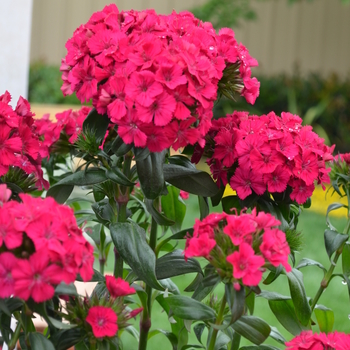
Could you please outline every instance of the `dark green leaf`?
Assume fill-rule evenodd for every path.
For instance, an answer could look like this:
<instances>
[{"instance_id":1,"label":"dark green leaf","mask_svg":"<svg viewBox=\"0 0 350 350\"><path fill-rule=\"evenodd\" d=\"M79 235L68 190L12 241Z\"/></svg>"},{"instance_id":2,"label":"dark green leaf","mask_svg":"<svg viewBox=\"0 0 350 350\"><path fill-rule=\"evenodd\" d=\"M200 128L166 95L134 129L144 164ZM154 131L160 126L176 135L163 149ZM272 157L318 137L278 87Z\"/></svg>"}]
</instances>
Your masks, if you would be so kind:
<instances>
[{"instance_id":1,"label":"dark green leaf","mask_svg":"<svg viewBox=\"0 0 350 350\"><path fill-rule=\"evenodd\" d=\"M175 295L177 296L172 296L165 299L171 309L173 314L183 319L194 320L207 320L214 319L216 316L214 310L208 306L194 299L185 296L181 296Z\"/></svg>"},{"instance_id":2,"label":"dark green leaf","mask_svg":"<svg viewBox=\"0 0 350 350\"><path fill-rule=\"evenodd\" d=\"M219 284L221 280L219 276L217 275L208 275L210 276L206 276L198 286L194 292L192 296L192 298L193 298L199 301L204 299L211 291L215 289L215 287Z\"/></svg>"},{"instance_id":3,"label":"dark green leaf","mask_svg":"<svg viewBox=\"0 0 350 350\"><path fill-rule=\"evenodd\" d=\"M296 269L299 269L308 266L316 266L323 270L325 272L327 271L325 267L320 263L311 259L305 258L303 258L299 263Z\"/></svg>"},{"instance_id":4,"label":"dark green leaf","mask_svg":"<svg viewBox=\"0 0 350 350\"><path fill-rule=\"evenodd\" d=\"M280 301L273 300L269 300L269 305L271 310L274 314L282 326L293 335L298 335L302 331L307 329L306 327L302 326L298 319L296 315L294 306L292 300L278 300Z\"/></svg>"},{"instance_id":5,"label":"dark green leaf","mask_svg":"<svg viewBox=\"0 0 350 350\"><path fill-rule=\"evenodd\" d=\"M62 185L54 186L56 185L52 186L51 186L48 191L46 196L48 197L48 196L52 197L60 204L64 204L69 197L73 191L74 187L73 185Z\"/></svg>"},{"instance_id":6,"label":"dark green leaf","mask_svg":"<svg viewBox=\"0 0 350 350\"><path fill-rule=\"evenodd\" d=\"M315 310L314 308L314 313L316 317L318 326L319 326L321 332L328 333L332 332L334 323L334 313L332 310L325 307L321 305L316 305Z\"/></svg>"},{"instance_id":7,"label":"dark green leaf","mask_svg":"<svg viewBox=\"0 0 350 350\"><path fill-rule=\"evenodd\" d=\"M230 195L232 196L227 196L222 198L222 203L223 211L229 214L231 214L235 211L233 210L236 209L238 213L242 210L239 197L236 195Z\"/></svg>"},{"instance_id":8,"label":"dark green leaf","mask_svg":"<svg viewBox=\"0 0 350 350\"><path fill-rule=\"evenodd\" d=\"M7 307L11 313L18 310L22 307L24 303L21 299L17 298L8 298L7 300L6 298L6 303Z\"/></svg>"},{"instance_id":9,"label":"dark green leaf","mask_svg":"<svg viewBox=\"0 0 350 350\"><path fill-rule=\"evenodd\" d=\"M48 318L50 321L51 325L58 329L71 329L75 327L76 327L76 325L67 323L64 323L52 317L48 316Z\"/></svg>"},{"instance_id":10,"label":"dark green leaf","mask_svg":"<svg viewBox=\"0 0 350 350\"><path fill-rule=\"evenodd\" d=\"M146 159L150 153L149 149L147 147L145 148L141 148L135 147L133 148L135 157L134 156L134 161L137 161Z\"/></svg>"},{"instance_id":11,"label":"dark green leaf","mask_svg":"<svg viewBox=\"0 0 350 350\"><path fill-rule=\"evenodd\" d=\"M7 305L6 304L6 299L4 299L0 298L0 311L11 317L11 313Z\"/></svg>"},{"instance_id":12,"label":"dark green leaf","mask_svg":"<svg viewBox=\"0 0 350 350\"><path fill-rule=\"evenodd\" d=\"M292 268L292 271L287 274L288 281L292 299L295 309L296 314L301 323L305 326L307 326L310 320L311 314L311 309L307 298L305 289L303 281L303 277L302 273L298 270Z\"/></svg>"},{"instance_id":13,"label":"dark green leaf","mask_svg":"<svg viewBox=\"0 0 350 350\"><path fill-rule=\"evenodd\" d=\"M95 108L93 108L90 112L86 118L83 123L83 132L86 132L93 131L96 137L96 139L102 142L106 133L110 120L107 115L108 114L101 115L97 112Z\"/></svg>"},{"instance_id":14,"label":"dark green leaf","mask_svg":"<svg viewBox=\"0 0 350 350\"><path fill-rule=\"evenodd\" d=\"M156 271L157 279L161 279L168 278L189 273L202 273L201 267L198 261L190 258L186 261L183 254L183 250L176 250L169 253L156 260Z\"/></svg>"},{"instance_id":15,"label":"dark green leaf","mask_svg":"<svg viewBox=\"0 0 350 350\"><path fill-rule=\"evenodd\" d=\"M50 338L51 342L55 345L56 350L66 350L80 342L80 341L84 335L81 329L77 328L73 328L66 330L62 330L53 334Z\"/></svg>"},{"instance_id":16,"label":"dark green leaf","mask_svg":"<svg viewBox=\"0 0 350 350\"><path fill-rule=\"evenodd\" d=\"M198 196L199 207L200 211L200 220L203 220L209 213L209 208L208 199L206 197Z\"/></svg>"},{"instance_id":17,"label":"dark green leaf","mask_svg":"<svg viewBox=\"0 0 350 350\"><path fill-rule=\"evenodd\" d=\"M163 169L165 182L166 181L178 188L193 194L199 195L205 197L210 197L216 195L218 191L218 189L216 185L208 173L192 168L188 168L173 164L165 164Z\"/></svg>"},{"instance_id":18,"label":"dark green leaf","mask_svg":"<svg viewBox=\"0 0 350 350\"><path fill-rule=\"evenodd\" d=\"M113 242L118 252L126 263L131 267L138 276L140 278L153 288L163 290L162 286L158 283L155 272L156 258L154 252L149 246L146 240L146 233L141 227L134 223L115 223L110 226L110 230Z\"/></svg>"},{"instance_id":19,"label":"dark green leaf","mask_svg":"<svg viewBox=\"0 0 350 350\"><path fill-rule=\"evenodd\" d=\"M117 149L113 150L114 154L118 157L121 157L128 153L133 147L133 144L126 144L123 142Z\"/></svg>"},{"instance_id":20,"label":"dark green leaf","mask_svg":"<svg viewBox=\"0 0 350 350\"><path fill-rule=\"evenodd\" d=\"M202 281L203 280L203 276L202 273L198 273L194 279L184 290L186 292L192 292L196 290L196 289Z\"/></svg>"},{"instance_id":21,"label":"dark green leaf","mask_svg":"<svg viewBox=\"0 0 350 350\"><path fill-rule=\"evenodd\" d=\"M116 166L111 168L106 171L106 177L112 181L120 185L125 186L133 186L136 184L132 182L119 170L120 169Z\"/></svg>"},{"instance_id":22,"label":"dark green leaf","mask_svg":"<svg viewBox=\"0 0 350 350\"><path fill-rule=\"evenodd\" d=\"M185 156L181 155L174 155L170 157L168 157L168 160L171 165L172 164L178 165L187 168L192 169L196 169L195 165L190 161L190 159Z\"/></svg>"},{"instance_id":23,"label":"dark green leaf","mask_svg":"<svg viewBox=\"0 0 350 350\"><path fill-rule=\"evenodd\" d=\"M170 228L173 233L175 233L181 230L181 226L186 212L186 206L179 198L179 194L180 190L173 186L168 186L168 194L161 197L161 204L162 210L167 218L173 221L174 223Z\"/></svg>"},{"instance_id":24,"label":"dark green leaf","mask_svg":"<svg viewBox=\"0 0 350 350\"><path fill-rule=\"evenodd\" d=\"M70 295L77 296L78 294L75 286L73 283L69 284L67 284L63 282L61 282L55 289L55 295Z\"/></svg>"},{"instance_id":25,"label":"dark green leaf","mask_svg":"<svg viewBox=\"0 0 350 350\"><path fill-rule=\"evenodd\" d=\"M278 267L269 273L269 274L263 282L263 284L267 285L271 284L274 280L276 280L278 276L282 273L283 269L283 267L284 266L280 265Z\"/></svg>"},{"instance_id":26,"label":"dark green leaf","mask_svg":"<svg viewBox=\"0 0 350 350\"><path fill-rule=\"evenodd\" d=\"M145 199L145 202L147 210L152 216L156 222L160 225L166 226L170 226L174 225L175 222L172 220L163 215L157 211L153 204L153 200L149 199Z\"/></svg>"},{"instance_id":27,"label":"dark green leaf","mask_svg":"<svg viewBox=\"0 0 350 350\"><path fill-rule=\"evenodd\" d=\"M332 255L332 254L342 246L344 242L346 242L348 238L348 235L339 233L339 232L327 229L324 234L325 245L327 253L329 257L330 260Z\"/></svg>"},{"instance_id":28,"label":"dark green leaf","mask_svg":"<svg viewBox=\"0 0 350 350\"><path fill-rule=\"evenodd\" d=\"M162 194L163 190L165 186L163 170L163 165L165 160L165 156L166 150L161 152L153 152L148 155L145 159L136 161L136 165L137 171L142 191L147 199L155 199Z\"/></svg>"},{"instance_id":29,"label":"dark green leaf","mask_svg":"<svg viewBox=\"0 0 350 350\"><path fill-rule=\"evenodd\" d=\"M253 343L259 345L265 341L269 335L271 330L270 326L263 320L257 317L253 316L243 316L230 326L235 330L235 331Z\"/></svg>"},{"instance_id":30,"label":"dark green leaf","mask_svg":"<svg viewBox=\"0 0 350 350\"><path fill-rule=\"evenodd\" d=\"M206 325L203 323L197 323L193 328L195 335L198 341L202 344L201 337L205 328L206 328Z\"/></svg>"},{"instance_id":31,"label":"dark green leaf","mask_svg":"<svg viewBox=\"0 0 350 350\"><path fill-rule=\"evenodd\" d=\"M177 286L170 278L166 278L166 279L159 280L159 282L162 286L165 290L166 289L173 294L178 295L182 294L180 292L180 291Z\"/></svg>"},{"instance_id":32,"label":"dark green leaf","mask_svg":"<svg viewBox=\"0 0 350 350\"><path fill-rule=\"evenodd\" d=\"M249 309L250 314L252 315L254 313L255 301L255 296L256 294L250 290L251 289L246 288L246 293L245 304L248 311Z\"/></svg>"},{"instance_id":33,"label":"dark green leaf","mask_svg":"<svg viewBox=\"0 0 350 350\"><path fill-rule=\"evenodd\" d=\"M225 334L226 333L220 332L219 332L216 340L214 350L218 350L225 349L227 344L231 341L230 337Z\"/></svg>"},{"instance_id":34,"label":"dark green leaf","mask_svg":"<svg viewBox=\"0 0 350 350\"><path fill-rule=\"evenodd\" d=\"M93 210L99 222L100 222L108 226L109 223L112 222L116 221L117 212L116 214L113 209L114 208L110 205L108 197L94 204L91 207Z\"/></svg>"},{"instance_id":35,"label":"dark green leaf","mask_svg":"<svg viewBox=\"0 0 350 350\"><path fill-rule=\"evenodd\" d=\"M231 282L226 284L225 285L225 294L228 305L230 309L231 315L231 319L230 323L232 323L239 319L244 313L245 307L245 288L241 287L239 291L238 291L233 287L233 283Z\"/></svg>"},{"instance_id":36,"label":"dark green leaf","mask_svg":"<svg viewBox=\"0 0 350 350\"><path fill-rule=\"evenodd\" d=\"M29 341L32 348L36 350L55 350L55 348L51 341L46 338L45 336L40 333L29 333Z\"/></svg>"},{"instance_id":37,"label":"dark green leaf","mask_svg":"<svg viewBox=\"0 0 350 350\"><path fill-rule=\"evenodd\" d=\"M220 204L222 197L225 191L225 186L221 183L220 189L219 190L216 195L212 196L211 199L212 206L214 207Z\"/></svg>"}]
</instances>

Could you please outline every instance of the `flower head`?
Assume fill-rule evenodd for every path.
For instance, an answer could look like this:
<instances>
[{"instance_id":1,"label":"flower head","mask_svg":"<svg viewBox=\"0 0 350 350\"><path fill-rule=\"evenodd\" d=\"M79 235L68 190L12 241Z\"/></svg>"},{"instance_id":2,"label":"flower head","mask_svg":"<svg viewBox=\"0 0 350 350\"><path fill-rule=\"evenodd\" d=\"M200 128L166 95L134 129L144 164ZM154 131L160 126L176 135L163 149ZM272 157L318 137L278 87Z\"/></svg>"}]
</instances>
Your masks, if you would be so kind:
<instances>
[{"instance_id":1,"label":"flower head","mask_svg":"<svg viewBox=\"0 0 350 350\"><path fill-rule=\"evenodd\" d=\"M111 308L103 306L94 306L89 309L86 319L86 322L90 324L92 328L93 333L96 338L111 337L115 336L118 330L118 326L117 322L118 318L116 313Z\"/></svg>"}]
</instances>

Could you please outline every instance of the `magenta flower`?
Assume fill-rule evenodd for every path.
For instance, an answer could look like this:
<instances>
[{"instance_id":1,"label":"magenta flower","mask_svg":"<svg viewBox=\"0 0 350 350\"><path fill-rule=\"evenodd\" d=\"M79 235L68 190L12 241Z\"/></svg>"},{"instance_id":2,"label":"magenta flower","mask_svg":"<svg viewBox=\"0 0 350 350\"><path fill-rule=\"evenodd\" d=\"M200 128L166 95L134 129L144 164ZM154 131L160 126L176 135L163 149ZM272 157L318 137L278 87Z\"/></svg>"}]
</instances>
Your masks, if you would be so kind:
<instances>
[{"instance_id":1,"label":"magenta flower","mask_svg":"<svg viewBox=\"0 0 350 350\"><path fill-rule=\"evenodd\" d=\"M93 335L97 338L112 337L117 334L118 328L117 319L118 319L117 315L111 308L103 306L94 306L89 309L88 314L86 318L86 322L90 324L92 328Z\"/></svg>"}]
</instances>

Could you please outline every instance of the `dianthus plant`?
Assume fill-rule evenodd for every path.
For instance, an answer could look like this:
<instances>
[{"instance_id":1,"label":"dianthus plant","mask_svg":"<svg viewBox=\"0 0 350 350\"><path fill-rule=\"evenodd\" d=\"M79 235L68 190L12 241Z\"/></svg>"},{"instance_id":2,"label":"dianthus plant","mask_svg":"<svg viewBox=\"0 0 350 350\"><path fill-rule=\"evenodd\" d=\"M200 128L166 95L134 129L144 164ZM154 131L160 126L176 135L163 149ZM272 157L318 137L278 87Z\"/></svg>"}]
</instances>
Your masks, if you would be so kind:
<instances>
[{"instance_id":1,"label":"dianthus plant","mask_svg":"<svg viewBox=\"0 0 350 350\"><path fill-rule=\"evenodd\" d=\"M214 102L219 98L243 97L252 105L259 94L260 83L250 73L257 62L244 46L236 41L233 30L225 28L216 33L211 24L202 22L188 12L159 15L152 11L119 11L115 5L108 5L78 28L67 42L67 55L62 61L63 94L75 94L82 102L90 101L93 106L57 114L54 121L47 115L40 119L34 119L28 102L21 98L13 111L9 104L11 96L7 92L0 97L0 328L4 340L12 350L19 339L22 349L122 349L150 349L163 336L166 343L156 347L163 349L253 350L265 349L349 349L349 335L332 330L336 316L330 308L319 304L323 292L338 275L350 286L349 214L345 229L340 233L328 217L329 212L349 205L335 203L328 208L324 238L326 251L330 260L329 269L316 261L305 258L298 260L296 254L304 244L298 226L299 215L310 206L310 198L317 185L350 200L350 155L346 154L333 157L334 146L328 146L299 116L283 111L279 117L273 112L260 116L238 111L212 120ZM303 280L303 268L310 265L325 272L315 295L311 295ZM275 317L275 323L267 322L264 315L256 314L255 300L264 300ZM96 282L91 295L79 295L73 283L78 280ZM47 326L43 334L35 333L34 312L46 320ZM18 321L14 330L10 328L11 314ZM343 270L334 272L340 258ZM185 220L186 206L192 207ZM126 336L127 332L135 338L134 343Z\"/></svg>"}]
</instances>

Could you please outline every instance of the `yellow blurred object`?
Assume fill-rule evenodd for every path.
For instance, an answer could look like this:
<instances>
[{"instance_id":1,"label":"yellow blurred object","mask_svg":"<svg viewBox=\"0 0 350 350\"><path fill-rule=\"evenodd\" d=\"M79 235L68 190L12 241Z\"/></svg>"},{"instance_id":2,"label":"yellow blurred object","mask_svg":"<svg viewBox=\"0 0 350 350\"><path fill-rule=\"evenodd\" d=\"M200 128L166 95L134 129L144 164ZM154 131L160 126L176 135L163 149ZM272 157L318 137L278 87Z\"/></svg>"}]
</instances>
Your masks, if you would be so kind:
<instances>
[{"instance_id":1,"label":"yellow blurred object","mask_svg":"<svg viewBox=\"0 0 350 350\"><path fill-rule=\"evenodd\" d=\"M335 191L333 194L332 188L327 187L327 188L324 192L321 186L317 186L311 198L311 206L308 210L324 215L326 215L328 206L334 202L338 202L347 205L346 197L341 198ZM339 217L347 217L347 208L341 208L330 212L330 216ZM224 197L232 195L236 195L236 191L233 191L231 187L227 185L224 192Z\"/></svg>"}]
</instances>

